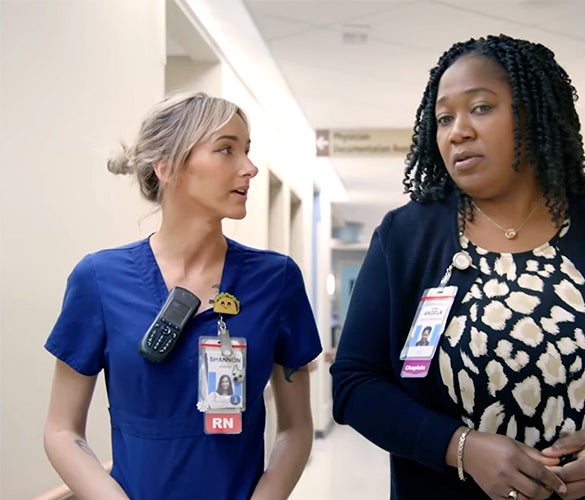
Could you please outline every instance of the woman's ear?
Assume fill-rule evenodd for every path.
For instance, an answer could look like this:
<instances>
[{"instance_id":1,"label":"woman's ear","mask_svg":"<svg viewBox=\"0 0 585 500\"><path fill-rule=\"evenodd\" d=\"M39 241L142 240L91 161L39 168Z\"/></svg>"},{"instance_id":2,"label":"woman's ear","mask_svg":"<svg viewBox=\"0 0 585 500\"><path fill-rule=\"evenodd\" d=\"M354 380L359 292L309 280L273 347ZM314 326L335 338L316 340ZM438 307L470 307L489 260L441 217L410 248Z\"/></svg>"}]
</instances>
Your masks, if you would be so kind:
<instances>
[{"instance_id":1,"label":"woman's ear","mask_svg":"<svg viewBox=\"0 0 585 500\"><path fill-rule=\"evenodd\" d=\"M154 171L161 185L167 185L170 181L170 177L167 166L167 162L164 160L159 160L154 162Z\"/></svg>"}]
</instances>

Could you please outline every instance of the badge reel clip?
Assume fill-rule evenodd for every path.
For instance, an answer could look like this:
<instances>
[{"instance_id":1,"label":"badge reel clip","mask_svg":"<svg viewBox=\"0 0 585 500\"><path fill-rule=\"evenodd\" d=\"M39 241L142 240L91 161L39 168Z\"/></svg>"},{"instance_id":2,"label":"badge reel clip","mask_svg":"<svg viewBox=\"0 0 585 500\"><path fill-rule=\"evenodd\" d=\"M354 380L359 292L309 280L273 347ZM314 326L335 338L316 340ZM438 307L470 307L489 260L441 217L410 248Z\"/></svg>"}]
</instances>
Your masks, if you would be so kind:
<instances>
[{"instance_id":1,"label":"badge reel clip","mask_svg":"<svg viewBox=\"0 0 585 500\"><path fill-rule=\"evenodd\" d=\"M232 345L230 335L226 325L221 315L218 321L218 334L220 342L221 351L222 355L226 356L230 356L232 353Z\"/></svg>"}]
</instances>

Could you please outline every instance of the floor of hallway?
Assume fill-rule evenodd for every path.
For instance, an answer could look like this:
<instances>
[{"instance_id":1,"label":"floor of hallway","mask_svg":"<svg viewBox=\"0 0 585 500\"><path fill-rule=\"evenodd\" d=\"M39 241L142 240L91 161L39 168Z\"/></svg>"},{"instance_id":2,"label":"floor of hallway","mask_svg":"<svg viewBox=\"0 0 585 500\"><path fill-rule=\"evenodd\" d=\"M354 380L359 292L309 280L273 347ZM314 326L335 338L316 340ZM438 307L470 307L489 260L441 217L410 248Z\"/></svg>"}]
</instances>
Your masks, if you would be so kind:
<instances>
[{"instance_id":1,"label":"floor of hallway","mask_svg":"<svg viewBox=\"0 0 585 500\"><path fill-rule=\"evenodd\" d=\"M325 438L315 439L310 460L301 478L289 500L389 500L389 462L388 454L368 441L350 427L335 424Z\"/></svg>"}]
</instances>

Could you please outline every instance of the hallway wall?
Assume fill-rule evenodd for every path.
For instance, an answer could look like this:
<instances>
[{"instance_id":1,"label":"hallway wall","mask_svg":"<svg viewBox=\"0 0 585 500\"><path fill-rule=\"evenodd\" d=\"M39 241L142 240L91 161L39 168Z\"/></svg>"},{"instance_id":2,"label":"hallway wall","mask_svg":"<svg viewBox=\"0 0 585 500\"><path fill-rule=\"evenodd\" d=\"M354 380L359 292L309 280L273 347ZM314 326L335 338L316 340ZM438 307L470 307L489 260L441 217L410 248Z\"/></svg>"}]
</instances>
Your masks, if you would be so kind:
<instances>
[{"instance_id":1,"label":"hallway wall","mask_svg":"<svg viewBox=\"0 0 585 500\"><path fill-rule=\"evenodd\" d=\"M49 465L41 445L54 359L42 347L59 311L67 275L83 254L101 247L116 245L146 235L156 223L156 216L146 217L153 209L141 201L131 180L114 176L107 172L104 159L121 138L131 136L146 108L164 94L164 13L158 0L104 0L99 2L55 1L16 2L3 0L0 8L1 132L2 169L1 224L1 387L2 413L1 418L0 497L7 500L30 498L60 481ZM100 383L89 425L89 439L101 460L109 456L109 430L104 392Z\"/></svg>"}]
</instances>

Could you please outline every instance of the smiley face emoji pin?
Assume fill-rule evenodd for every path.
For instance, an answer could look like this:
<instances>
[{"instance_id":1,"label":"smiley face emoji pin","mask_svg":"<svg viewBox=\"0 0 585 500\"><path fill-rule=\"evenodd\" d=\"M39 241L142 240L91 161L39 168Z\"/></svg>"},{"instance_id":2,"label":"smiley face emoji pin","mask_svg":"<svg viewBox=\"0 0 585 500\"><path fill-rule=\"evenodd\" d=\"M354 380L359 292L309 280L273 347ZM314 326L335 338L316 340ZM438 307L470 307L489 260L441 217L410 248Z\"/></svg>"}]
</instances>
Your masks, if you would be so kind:
<instances>
[{"instance_id":1,"label":"smiley face emoji pin","mask_svg":"<svg viewBox=\"0 0 585 500\"><path fill-rule=\"evenodd\" d=\"M233 295L226 292L222 292L217 295L214 300L214 304L213 311L217 313L222 314L235 315L239 313L240 309L240 303L238 299Z\"/></svg>"}]
</instances>

